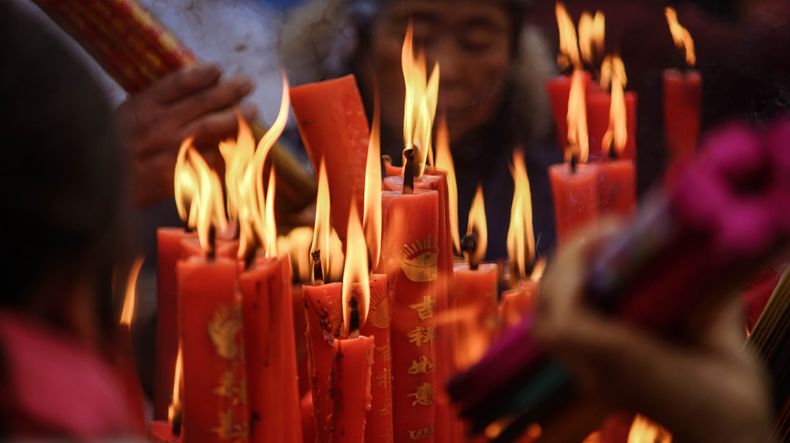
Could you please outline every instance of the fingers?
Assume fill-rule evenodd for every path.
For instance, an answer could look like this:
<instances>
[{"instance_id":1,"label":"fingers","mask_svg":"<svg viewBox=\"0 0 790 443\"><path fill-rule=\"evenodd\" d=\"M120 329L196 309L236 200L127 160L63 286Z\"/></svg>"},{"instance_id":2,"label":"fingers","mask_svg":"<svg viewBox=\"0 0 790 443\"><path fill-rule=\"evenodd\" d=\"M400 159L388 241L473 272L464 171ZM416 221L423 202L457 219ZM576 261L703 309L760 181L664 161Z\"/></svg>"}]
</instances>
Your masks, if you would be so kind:
<instances>
[{"instance_id":1,"label":"fingers","mask_svg":"<svg viewBox=\"0 0 790 443\"><path fill-rule=\"evenodd\" d=\"M227 109L236 106L241 100L252 92L254 85L252 81L245 77L235 77L226 81L220 82L212 87L201 90L180 100L173 105L171 112L181 117L182 121L187 122L191 122L199 117L209 113Z\"/></svg>"},{"instance_id":2,"label":"fingers","mask_svg":"<svg viewBox=\"0 0 790 443\"><path fill-rule=\"evenodd\" d=\"M152 87L149 92L158 103L164 105L170 104L190 95L214 85L219 81L222 73L217 65L197 65L174 73L163 78Z\"/></svg>"}]
</instances>

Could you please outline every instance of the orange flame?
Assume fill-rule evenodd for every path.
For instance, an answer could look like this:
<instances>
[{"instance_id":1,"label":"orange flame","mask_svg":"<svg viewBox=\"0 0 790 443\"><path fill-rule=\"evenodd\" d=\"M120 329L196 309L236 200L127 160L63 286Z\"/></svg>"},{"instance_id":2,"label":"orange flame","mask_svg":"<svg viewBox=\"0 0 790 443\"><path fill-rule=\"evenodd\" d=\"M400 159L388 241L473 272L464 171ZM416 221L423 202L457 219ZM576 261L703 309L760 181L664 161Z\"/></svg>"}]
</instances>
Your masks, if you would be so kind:
<instances>
[{"instance_id":1,"label":"orange flame","mask_svg":"<svg viewBox=\"0 0 790 443\"><path fill-rule=\"evenodd\" d=\"M237 171L241 176L238 193L240 202L239 214L240 230L240 243L238 255L239 259L246 256L250 248L255 247L256 239L260 242L267 257L275 256L277 252L277 244L276 225L274 217L274 202L269 200L273 200L275 195L275 186L267 187L268 193L264 192L264 185L263 180L266 161L273 146L284 130L288 117L290 103L289 98L289 88L287 80L283 74L282 83L283 90L279 112L274 122L258 143L251 161L247 160L244 169ZM274 170L272 168L269 178L269 184L273 181ZM240 125L239 144L244 135Z\"/></svg>"},{"instance_id":2,"label":"orange flame","mask_svg":"<svg viewBox=\"0 0 790 443\"><path fill-rule=\"evenodd\" d=\"M437 168L446 172L447 174L446 178L448 187L448 202L450 213L449 221L451 234L455 249L459 254L461 250L460 241L458 210L458 194L456 177L453 158L451 153L449 132L447 126L446 120L443 116L439 122L436 144L437 144L437 153L436 164Z\"/></svg>"},{"instance_id":3,"label":"orange flame","mask_svg":"<svg viewBox=\"0 0 790 443\"><path fill-rule=\"evenodd\" d=\"M602 140L602 146L605 153L613 149L618 154L622 153L628 141L627 120L626 106L624 88L626 82L624 65L619 56L614 56L610 65L622 67L617 69L612 69L612 74L611 81L612 85L610 115L609 127Z\"/></svg>"},{"instance_id":4,"label":"orange flame","mask_svg":"<svg viewBox=\"0 0 790 443\"><path fill-rule=\"evenodd\" d=\"M119 323L128 327L131 327L134 315L136 296L136 290L139 274L143 264L144 260L141 256L135 260L131 267L127 282L124 301L121 313L120 321Z\"/></svg>"},{"instance_id":5,"label":"orange flame","mask_svg":"<svg viewBox=\"0 0 790 443\"><path fill-rule=\"evenodd\" d=\"M255 148L255 140L252 131L244 119L239 115L237 115L238 129L238 134L236 140L229 140L219 143L219 150L225 162L225 179L227 199L227 206L228 218L232 221L238 220L243 202L242 190L245 173L253 159Z\"/></svg>"},{"instance_id":6,"label":"orange flame","mask_svg":"<svg viewBox=\"0 0 790 443\"><path fill-rule=\"evenodd\" d=\"M203 157L194 149L189 149L187 153L188 160L197 173L198 192L197 197L197 231L200 244L204 251L209 251L211 248L209 231L213 227L220 231L226 230L227 222L225 215L224 198L221 182L216 172L212 170Z\"/></svg>"},{"instance_id":7,"label":"orange flame","mask_svg":"<svg viewBox=\"0 0 790 443\"><path fill-rule=\"evenodd\" d=\"M515 150L513 154L513 163L511 167L511 172L515 185L511 211L510 223L507 238L508 257L517 269L517 280L527 280L526 270L527 266L535 258L535 240L534 235L531 191L523 154L521 150Z\"/></svg>"},{"instance_id":8,"label":"orange flame","mask_svg":"<svg viewBox=\"0 0 790 443\"><path fill-rule=\"evenodd\" d=\"M629 432L627 443L671 443L672 437L670 433L660 426L652 422L646 418L640 415L637 415L634 420Z\"/></svg>"},{"instance_id":9,"label":"orange flame","mask_svg":"<svg viewBox=\"0 0 790 443\"><path fill-rule=\"evenodd\" d=\"M438 103L438 96L440 77L439 64L435 65L428 79L425 56L422 52L415 58L413 42L413 27L410 22L407 29L401 53L402 68L406 90L404 108L404 140L405 148L413 147L417 150L415 176L421 176L432 148L432 131Z\"/></svg>"},{"instance_id":10,"label":"orange flame","mask_svg":"<svg viewBox=\"0 0 790 443\"><path fill-rule=\"evenodd\" d=\"M545 271L547 265L545 259L540 259L536 261L531 274L530 279L534 281L540 281Z\"/></svg>"},{"instance_id":11,"label":"orange flame","mask_svg":"<svg viewBox=\"0 0 790 443\"><path fill-rule=\"evenodd\" d=\"M358 304L359 326L364 325L366 321L370 302L370 294L367 248L360 220L355 205L351 205L349 218L345 256L345 263L343 271L342 292L344 336L349 336L350 320L350 304L355 292L357 296L356 300ZM354 291L355 286L359 291Z\"/></svg>"},{"instance_id":12,"label":"orange flame","mask_svg":"<svg viewBox=\"0 0 790 443\"><path fill-rule=\"evenodd\" d=\"M555 13L559 31L559 52L557 62L562 69L567 69L571 67L575 69L579 69L581 65L580 53L576 29L575 25L563 3L558 1L555 8Z\"/></svg>"},{"instance_id":13,"label":"orange flame","mask_svg":"<svg viewBox=\"0 0 790 443\"><path fill-rule=\"evenodd\" d=\"M380 255L382 224L382 205L381 201L382 183L382 177L380 155L380 112L378 102L374 113L368 148L364 192L364 217L363 224L371 265L374 268L378 266Z\"/></svg>"},{"instance_id":14,"label":"orange flame","mask_svg":"<svg viewBox=\"0 0 790 443\"><path fill-rule=\"evenodd\" d=\"M612 82L615 77L618 77L621 81L624 88L628 82L625 66L622 60L619 56L606 56L602 64L601 69L600 85L602 89L608 89L612 86Z\"/></svg>"},{"instance_id":15,"label":"orange flame","mask_svg":"<svg viewBox=\"0 0 790 443\"><path fill-rule=\"evenodd\" d=\"M325 163L322 159L320 164L318 180L318 188L316 200L315 221L312 243L310 249L310 255L318 251L320 254L320 260L322 271L325 277L329 271L330 255L330 200L329 187Z\"/></svg>"},{"instance_id":16,"label":"orange flame","mask_svg":"<svg viewBox=\"0 0 790 443\"><path fill-rule=\"evenodd\" d=\"M312 262L310 254L311 243L313 238L313 227L299 227L292 230L285 236L278 237L278 253L289 255L294 273L302 283L311 281L312 267ZM332 229L329 242L329 257L332 258L329 269L329 281L338 281L341 279L343 270L343 246L335 230Z\"/></svg>"},{"instance_id":17,"label":"orange flame","mask_svg":"<svg viewBox=\"0 0 790 443\"><path fill-rule=\"evenodd\" d=\"M566 158L575 155L581 163L586 163L589 155L589 144L586 108L585 80L583 71L579 70L575 70L572 76L572 82L569 97L567 118L568 130L567 138L568 142L568 146L566 150Z\"/></svg>"},{"instance_id":18,"label":"orange flame","mask_svg":"<svg viewBox=\"0 0 790 443\"><path fill-rule=\"evenodd\" d=\"M589 64L594 64L596 61L596 56L603 54L605 47L605 15L600 11L596 11L594 16L588 12L584 12L580 19L578 28L579 46L582 59Z\"/></svg>"},{"instance_id":19,"label":"orange flame","mask_svg":"<svg viewBox=\"0 0 790 443\"><path fill-rule=\"evenodd\" d=\"M479 263L485 256L487 248L488 236L487 223L485 209L484 196L482 186L479 184L470 209L467 232L467 236L476 233L477 239L475 250L468 254L467 260L471 263Z\"/></svg>"},{"instance_id":20,"label":"orange flame","mask_svg":"<svg viewBox=\"0 0 790 443\"><path fill-rule=\"evenodd\" d=\"M677 48L685 51L685 60L688 66L692 67L695 66L696 62L695 46L694 41L689 31L679 23L676 10L670 6L664 9L666 17L673 40Z\"/></svg>"},{"instance_id":21,"label":"orange flame","mask_svg":"<svg viewBox=\"0 0 790 443\"><path fill-rule=\"evenodd\" d=\"M187 152L193 148L193 139L190 137L182 141L177 158L174 173L174 192L176 205L180 218L191 228L195 228L197 220L198 188L198 180L197 173L187 159Z\"/></svg>"},{"instance_id":22,"label":"orange flame","mask_svg":"<svg viewBox=\"0 0 790 443\"><path fill-rule=\"evenodd\" d=\"M172 424L176 418L176 415L180 413L181 405L181 397L180 393L183 374L183 362L181 345L179 342L179 345L175 367L173 389L171 403L168 408L168 421Z\"/></svg>"}]
</instances>

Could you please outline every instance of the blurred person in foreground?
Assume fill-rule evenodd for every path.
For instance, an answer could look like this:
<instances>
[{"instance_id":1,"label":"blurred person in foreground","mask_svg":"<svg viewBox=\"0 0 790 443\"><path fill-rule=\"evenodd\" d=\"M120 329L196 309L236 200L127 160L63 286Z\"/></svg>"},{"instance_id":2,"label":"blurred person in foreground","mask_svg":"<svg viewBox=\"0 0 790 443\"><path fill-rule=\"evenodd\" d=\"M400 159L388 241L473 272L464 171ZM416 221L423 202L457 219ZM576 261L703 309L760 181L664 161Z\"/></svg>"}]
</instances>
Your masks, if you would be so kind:
<instances>
[{"instance_id":1,"label":"blurred person in foreground","mask_svg":"<svg viewBox=\"0 0 790 443\"><path fill-rule=\"evenodd\" d=\"M513 182L508 169L515 147L524 148L535 210L535 229L539 251L546 252L554 244L554 215L547 173L549 164L561 161L560 149L546 144L551 122L543 84L554 68L552 59L536 30L522 25L529 8L526 0L495 0L482 2L473 0L316 0L291 14L281 37L281 56L293 85L333 78L351 73L356 75L370 117L375 86L379 89L382 106L382 151L399 164L403 148L402 131L405 88L401 68L401 50L407 25L413 22L415 48L426 50L429 68L438 62L441 70L438 113L447 117L458 182L461 232L465 232L466 220L477 185L482 184L485 194L489 233L488 257L504 258Z\"/></svg>"},{"instance_id":2,"label":"blurred person in foreground","mask_svg":"<svg viewBox=\"0 0 790 443\"><path fill-rule=\"evenodd\" d=\"M736 295L698 317L695 334L682 342L671 343L604 316L585 305L582 292L583 279L590 255L597 245L622 229L618 223L607 221L580 233L558 252L542 281L542 296L538 305L536 335L543 345L571 368L579 383L582 400L546 427L541 442L580 442L614 411L635 411L655 421L672 433L673 442L766 443L774 441L773 415L767 374L751 348L744 346L742 303Z\"/></svg>"},{"instance_id":3,"label":"blurred person in foreground","mask_svg":"<svg viewBox=\"0 0 790 443\"><path fill-rule=\"evenodd\" d=\"M131 435L133 426L117 374L110 364L115 348L112 337L117 326L111 282L114 267L125 264L125 224L124 160L110 105L86 67L55 38L6 1L0 5L0 127L4 159L0 164L0 177L3 239L0 278L0 439L65 438L84 440Z\"/></svg>"}]
</instances>

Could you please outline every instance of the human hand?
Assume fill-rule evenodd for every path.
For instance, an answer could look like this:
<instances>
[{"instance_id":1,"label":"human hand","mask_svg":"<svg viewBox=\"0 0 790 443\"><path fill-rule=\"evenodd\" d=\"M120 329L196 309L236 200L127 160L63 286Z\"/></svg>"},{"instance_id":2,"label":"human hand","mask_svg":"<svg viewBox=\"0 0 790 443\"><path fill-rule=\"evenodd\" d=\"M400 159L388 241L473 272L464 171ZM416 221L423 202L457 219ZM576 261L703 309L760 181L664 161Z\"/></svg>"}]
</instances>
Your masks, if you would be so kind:
<instances>
[{"instance_id":1,"label":"human hand","mask_svg":"<svg viewBox=\"0 0 790 443\"><path fill-rule=\"evenodd\" d=\"M601 241L617 229L617 224L606 223L603 227L582 234L561 250L544 277L536 331L537 338L575 373L581 400L555 422L544 429L542 441L578 441L594 429L609 412L624 410L638 412L660 423L674 434L674 441L734 443L772 441L772 424L769 395L763 370L745 345L740 299L733 298L697 318L698 331L683 342L669 342L603 316L583 303L581 290L589 252ZM569 423L582 423L586 428L570 432Z\"/></svg>"},{"instance_id":2,"label":"human hand","mask_svg":"<svg viewBox=\"0 0 790 443\"><path fill-rule=\"evenodd\" d=\"M173 172L179 146L182 140L188 136L193 136L197 147L211 164L219 159L217 143L235 134L237 130L237 111L248 121L254 120L257 111L252 104L239 104L254 88L252 81L243 77L234 77L223 79L219 67L212 65L200 65L188 68L163 78L147 89L132 96L118 108L117 112L122 136L131 158L131 177L135 206L142 207L170 197L173 191Z\"/></svg>"}]
</instances>

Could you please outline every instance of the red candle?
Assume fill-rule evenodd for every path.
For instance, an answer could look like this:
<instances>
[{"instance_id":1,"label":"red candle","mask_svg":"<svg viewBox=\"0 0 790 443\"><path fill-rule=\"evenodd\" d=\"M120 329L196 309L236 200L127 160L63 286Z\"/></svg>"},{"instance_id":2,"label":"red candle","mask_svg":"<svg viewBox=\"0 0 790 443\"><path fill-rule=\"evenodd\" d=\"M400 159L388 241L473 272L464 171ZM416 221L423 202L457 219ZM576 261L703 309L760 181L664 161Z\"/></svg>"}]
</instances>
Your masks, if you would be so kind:
<instances>
[{"instance_id":1,"label":"red candle","mask_svg":"<svg viewBox=\"0 0 790 443\"><path fill-rule=\"evenodd\" d=\"M371 407L371 380L374 350L374 337L359 336L354 338L334 340L333 345L334 354L332 375L334 400L333 418L334 422L334 437L331 441L341 443L362 443L366 441L366 417Z\"/></svg>"},{"instance_id":2,"label":"red candle","mask_svg":"<svg viewBox=\"0 0 790 443\"><path fill-rule=\"evenodd\" d=\"M590 158L594 160L601 160L606 159L608 150L603 147L604 136L610 127L610 111L612 98L610 94L604 91L589 91L586 97L587 115L590 145ZM625 97L628 139L620 158L632 160L636 159L637 110L638 96L633 92L625 92Z\"/></svg>"},{"instance_id":3,"label":"red candle","mask_svg":"<svg viewBox=\"0 0 790 443\"><path fill-rule=\"evenodd\" d=\"M471 270L469 264L464 263L455 265L454 281L453 285L456 308L459 315L456 330L456 340L455 359L457 367L462 370L474 364L484 355L494 338L499 328L499 314L497 300L498 266L493 263L483 263L475 270Z\"/></svg>"},{"instance_id":4,"label":"red candle","mask_svg":"<svg viewBox=\"0 0 790 443\"><path fill-rule=\"evenodd\" d=\"M290 94L292 106L298 125L301 136L315 170L319 170L320 162L324 161L327 167L332 205L332 223L341 239L345 239L348 222L348 215L353 196L358 215L363 213L362 201L364 186L364 176L369 136L367 119L354 76L350 75L341 78L304 85L291 89Z\"/></svg>"},{"instance_id":5,"label":"red candle","mask_svg":"<svg viewBox=\"0 0 790 443\"><path fill-rule=\"evenodd\" d=\"M220 257L213 260L200 257L192 257L177 264L177 275L179 314L179 331L181 339L184 366L183 417L183 437L185 441L200 442L218 442L247 438L249 417L248 411L242 336L242 313L237 291L238 262Z\"/></svg>"},{"instance_id":6,"label":"red candle","mask_svg":"<svg viewBox=\"0 0 790 443\"><path fill-rule=\"evenodd\" d=\"M436 414L434 399L436 391L442 388L437 384L436 371L436 349L434 317L435 313L437 289L436 285L438 256L437 241L438 235L439 199L438 192L417 190L412 195L389 191L382 192L382 224L383 228L381 258L377 271L388 275L392 317L391 331L393 387L393 410L395 441L434 441Z\"/></svg>"},{"instance_id":7,"label":"red candle","mask_svg":"<svg viewBox=\"0 0 790 443\"><path fill-rule=\"evenodd\" d=\"M174 435L172 431L172 425L165 421L154 421L149 424L147 437L149 442L154 443L180 443L181 439L179 435Z\"/></svg>"},{"instance_id":8,"label":"red candle","mask_svg":"<svg viewBox=\"0 0 790 443\"><path fill-rule=\"evenodd\" d=\"M555 219L558 242L561 244L569 239L572 234L580 228L596 220L598 213L597 209L599 204L598 189L599 176L595 166L581 164L575 166L575 170L565 163L549 167L549 175L551 183L555 210Z\"/></svg>"},{"instance_id":9,"label":"red candle","mask_svg":"<svg viewBox=\"0 0 790 443\"><path fill-rule=\"evenodd\" d=\"M262 259L255 263L250 270L243 272L238 280L241 293L248 399L251 416L248 440L252 442L293 442L302 440L299 393L298 388L292 305L291 300L291 276L290 261L286 258Z\"/></svg>"},{"instance_id":10,"label":"red candle","mask_svg":"<svg viewBox=\"0 0 790 443\"><path fill-rule=\"evenodd\" d=\"M633 215L636 208L635 173L634 163L630 160L614 160L603 162L595 165L599 176L598 186L599 210L601 214L615 214L621 217L627 218Z\"/></svg>"},{"instance_id":11,"label":"red candle","mask_svg":"<svg viewBox=\"0 0 790 443\"><path fill-rule=\"evenodd\" d=\"M501 304L499 309L502 326L506 328L512 327L518 324L528 314L533 311L539 292L539 284L535 281L530 279L520 281L515 288L505 291L502 296Z\"/></svg>"},{"instance_id":12,"label":"red candle","mask_svg":"<svg viewBox=\"0 0 790 443\"><path fill-rule=\"evenodd\" d=\"M180 241L180 260L195 256L199 257L205 255L205 252L201 246L198 237L195 235L187 235ZM238 240L217 239L214 246L216 256L219 257L231 259L235 259L237 256L239 245Z\"/></svg>"},{"instance_id":13,"label":"red candle","mask_svg":"<svg viewBox=\"0 0 790 443\"><path fill-rule=\"evenodd\" d=\"M568 75L561 75L547 81L546 88L549 98L551 106L557 134L558 147L561 149L566 146L567 142L568 128L567 119L569 98L572 82L572 76ZM585 90L589 89L591 82L590 73L584 72L584 80Z\"/></svg>"},{"instance_id":14,"label":"red candle","mask_svg":"<svg viewBox=\"0 0 790 443\"><path fill-rule=\"evenodd\" d=\"M696 150L700 129L700 108L702 88L702 78L699 72L694 70L683 72L676 70L667 70L663 74L665 137L668 151L667 166L668 173L667 177L671 177L677 167L692 158Z\"/></svg>"},{"instance_id":15,"label":"red candle","mask_svg":"<svg viewBox=\"0 0 790 443\"><path fill-rule=\"evenodd\" d=\"M177 306L176 264L181 256L180 244L183 238L195 234L188 234L183 228L158 228L157 233L157 329L156 338L156 371L154 399L154 419L163 420L167 418L167 409L171 399L173 380L178 343L177 327L178 323Z\"/></svg>"}]
</instances>

